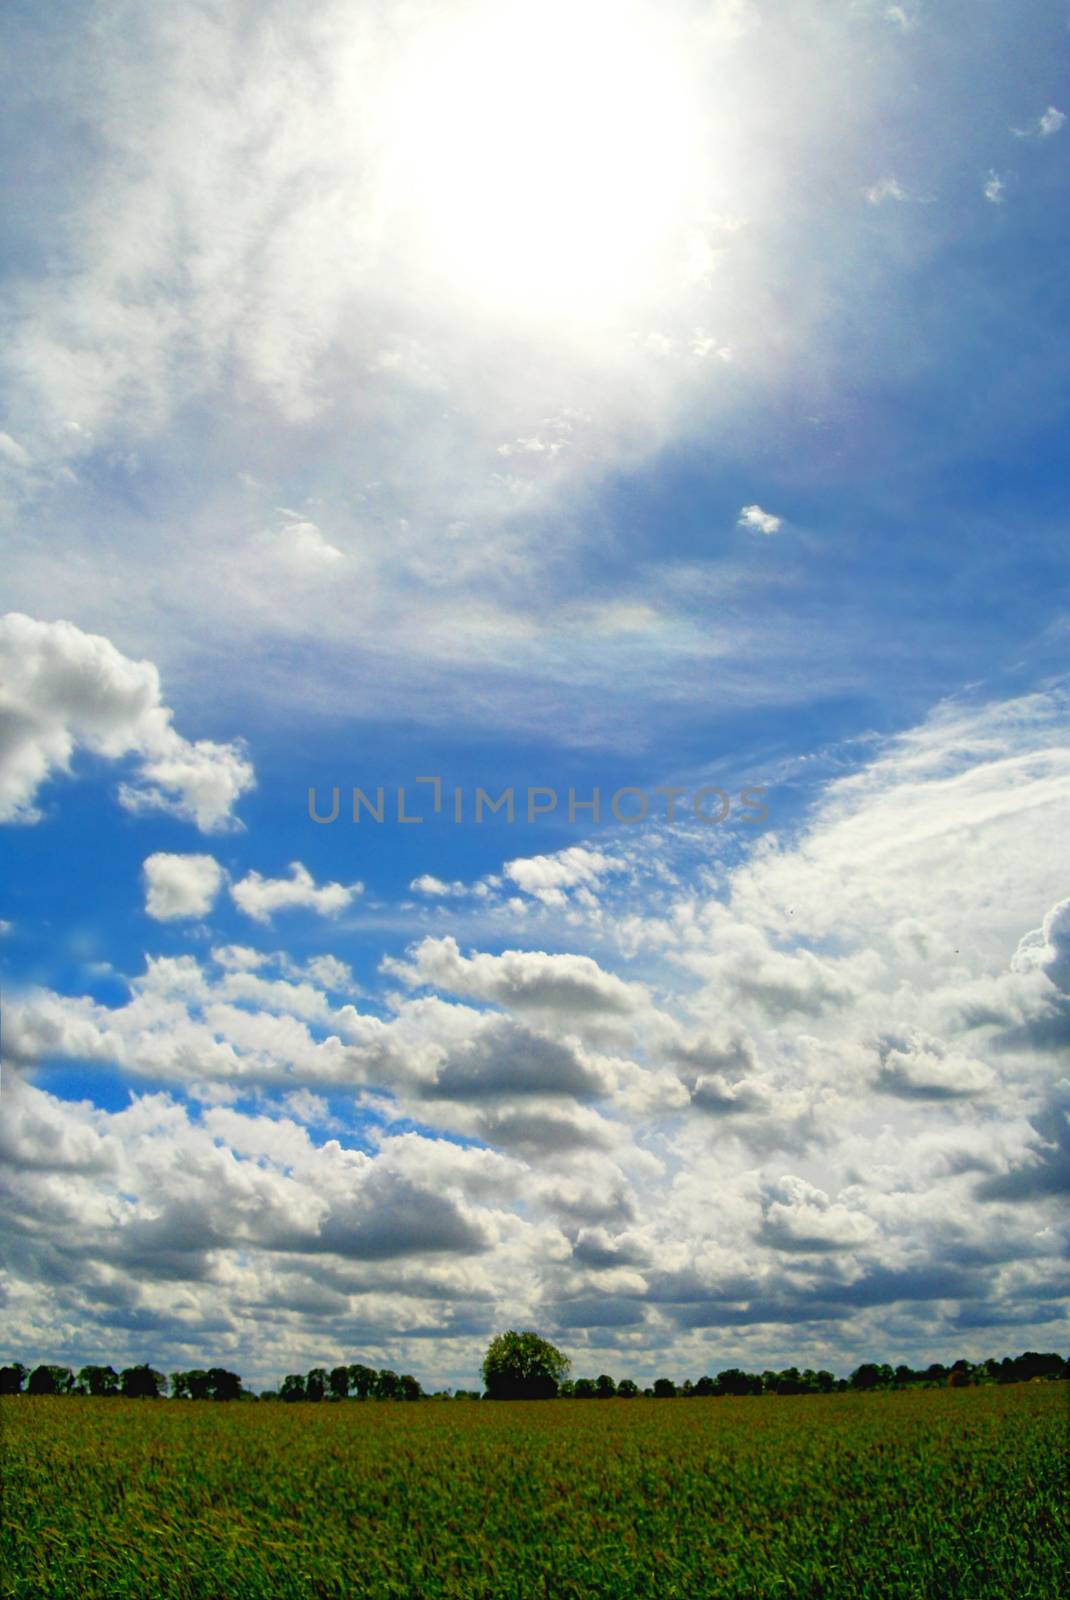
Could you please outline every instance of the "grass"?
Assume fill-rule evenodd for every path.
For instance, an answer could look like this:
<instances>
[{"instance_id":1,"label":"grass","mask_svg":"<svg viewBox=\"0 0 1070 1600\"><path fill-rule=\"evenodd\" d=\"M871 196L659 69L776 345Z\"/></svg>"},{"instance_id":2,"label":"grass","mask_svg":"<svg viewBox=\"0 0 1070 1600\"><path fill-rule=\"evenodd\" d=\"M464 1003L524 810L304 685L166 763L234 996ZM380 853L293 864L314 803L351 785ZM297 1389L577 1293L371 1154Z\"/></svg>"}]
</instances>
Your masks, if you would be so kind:
<instances>
[{"instance_id":1,"label":"grass","mask_svg":"<svg viewBox=\"0 0 1070 1600\"><path fill-rule=\"evenodd\" d=\"M3 1431L3 1596L73 1600L294 1600L325 1596L501 1600L669 1600L673 1597L800 1600L1043 1599L1070 1593L1066 1478L1068 1385L1038 1383L986 1388L835 1396L585 1402L266 1405L16 1398L0 1402Z\"/></svg>"}]
</instances>

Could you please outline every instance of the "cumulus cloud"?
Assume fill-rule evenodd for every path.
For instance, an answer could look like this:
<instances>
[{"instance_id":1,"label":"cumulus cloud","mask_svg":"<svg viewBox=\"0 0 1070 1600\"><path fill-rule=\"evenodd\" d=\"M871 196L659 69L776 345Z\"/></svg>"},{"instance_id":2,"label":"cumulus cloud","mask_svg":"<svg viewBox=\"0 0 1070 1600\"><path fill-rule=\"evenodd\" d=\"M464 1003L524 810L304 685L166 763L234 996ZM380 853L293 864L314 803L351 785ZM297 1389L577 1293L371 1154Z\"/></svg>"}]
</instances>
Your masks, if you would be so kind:
<instances>
[{"instance_id":1,"label":"cumulus cloud","mask_svg":"<svg viewBox=\"0 0 1070 1600\"><path fill-rule=\"evenodd\" d=\"M1042 1107L1030 1119L1031 1136L1021 1158L1008 1162L1005 1170L982 1179L977 1188L977 1195L982 1200L1021 1203L1058 1197L1070 1193L1070 1080L1061 1077L1051 1088Z\"/></svg>"},{"instance_id":2,"label":"cumulus cloud","mask_svg":"<svg viewBox=\"0 0 1070 1600\"><path fill-rule=\"evenodd\" d=\"M1033 930L1022 937L1010 964L1011 972L1027 975L1037 972L1041 973L1064 994L1070 995L1070 897L1055 904L1045 916L1039 929Z\"/></svg>"},{"instance_id":3,"label":"cumulus cloud","mask_svg":"<svg viewBox=\"0 0 1070 1600\"><path fill-rule=\"evenodd\" d=\"M776 1248L790 1252L817 1253L849 1249L869 1240L876 1231L876 1224L859 1206L846 1204L843 1199L833 1200L823 1191L799 1177L787 1176L768 1187L765 1197L761 1233L764 1240Z\"/></svg>"},{"instance_id":4,"label":"cumulus cloud","mask_svg":"<svg viewBox=\"0 0 1070 1600\"><path fill-rule=\"evenodd\" d=\"M580 1108L568 1110L553 1106L525 1107L506 1107L486 1112L480 1119L481 1134L489 1142L510 1153L515 1153L530 1161L551 1158L590 1148L610 1149L615 1141L609 1125L594 1112Z\"/></svg>"},{"instance_id":5,"label":"cumulus cloud","mask_svg":"<svg viewBox=\"0 0 1070 1600\"><path fill-rule=\"evenodd\" d=\"M502 867L502 875L525 892L548 906L561 906L567 903L568 891L580 889L589 903L594 903L593 891L603 876L621 870L625 864L622 860L581 846L573 846L550 855L513 859Z\"/></svg>"},{"instance_id":6,"label":"cumulus cloud","mask_svg":"<svg viewBox=\"0 0 1070 1600\"><path fill-rule=\"evenodd\" d=\"M770 535L778 533L782 526L782 517L764 510L758 503L743 506L739 514L738 526L759 534Z\"/></svg>"},{"instance_id":7,"label":"cumulus cloud","mask_svg":"<svg viewBox=\"0 0 1070 1600\"><path fill-rule=\"evenodd\" d=\"M491 1016L476 1031L448 1046L433 1078L422 1090L429 1097L471 1101L499 1098L557 1095L591 1098L607 1094L612 1083L605 1069L586 1059L575 1044L533 1030L508 1017Z\"/></svg>"},{"instance_id":8,"label":"cumulus cloud","mask_svg":"<svg viewBox=\"0 0 1070 1600\"><path fill-rule=\"evenodd\" d=\"M995 1086L997 1074L986 1064L962 1052L949 1049L943 1041L915 1031L905 1036L888 1036L879 1041L878 1050L880 1066L875 1083L883 1092L907 1099L933 1100L967 1098L983 1094Z\"/></svg>"},{"instance_id":9,"label":"cumulus cloud","mask_svg":"<svg viewBox=\"0 0 1070 1600\"><path fill-rule=\"evenodd\" d=\"M411 881L410 888L415 892L434 897L443 897L463 890L464 885L460 883L450 884L430 874L426 873L420 875Z\"/></svg>"},{"instance_id":10,"label":"cumulus cloud","mask_svg":"<svg viewBox=\"0 0 1070 1600\"><path fill-rule=\"evenodd\" d=\"M364 891L361 883L345 885L334 881L318 886L308 870L299 860L290 864L290 878L267 878L254 869L230 886L230 894L236 905L253 920L265 925L270 924L275 914L281 910L305 909L327 917L335 916L348 907L356 896Z\"/></svg>"},{"instance_id":11,"label":"cumulus cloud","mask_svg":"<svg viewBox=\"0 0 1070 1600\"><path fill-rule=\"evenodd\" d=\"M496 956L481 951L463 957L454 938L427 938L410 949L406 960L384 959L383 970L412 987L429 986L518 1010L569 1017L626 1016L646 1007L650 1001L642 986L622 980L604 970L590 957L579 955L555 955L537 951L511 950Z\"/></svg>"},{"instance_id":12,"label":"cumulus cloud","mask_svg":"<svg viewBox=\"0 0 1070 1600\"><path fill-rule=\"evenodd\" d=\"M762 930L727 916L719 905L709 906L706 921L708 937L704 944L713 949L684 948L674 959L703 978L711 997L751 1003L773 1018L794 1013L815 1016L849 1007L876 977L882 964L875 951L863 951L841 956L818 954L808 947L777 949Z\"/></svg>"},{"instance_id":13,"label":"cumulus cloud","mask_svg":"<svg viewBox=\"0 0 1070 1600\"><path fill-rule=\"evenodd\" d=\"M652 1371L670 1349L682 1367L703 1370L713 1328L726 1364L765 1365L771 1357L845 1369L877 1347L911 1360L987 1351L991 1330L1012 1312L1024 1343L1034 1343L1063 1308L1061 1201L1067 1185L1067 1097L1056 1040L1037 1031L1066 998L1067 904L1049 846L1070 820L1070 774L1057 694L996 706L947 706L918 728L874 746L854 771L825 783L795 834L763 838L720 873L685 872L662 836L649 878L629 841L626 871L598 875L604 922L571 923L572 906L544 908L559 937L597 936L597 953L465 949L453 938L427 938L382 966L396 986L365 1013L349 1002L351 974L339 958L218 944L206 958L155 958L120 1003L39 990L10 997L4 1042L20 1101L2 1150L14 1199L5 1251L18 1292L7 1333L19 1343L23 1316L47 1325L59 1284L87 1326L121 1343L125 1319L157 1317L161 1341L190 1341L186 1362L210 1358L227 1338L250 1339L268 1369L301 1338L316 1346L303 1365L352 1347L383 1349L380 1363L466 1377L483 1332L522 1317L580 1343L607 1370ZM69 1060L121 1070L136 1092L118 1113L48 1095L48 1065ZM611 953L627 912L632 959L618 973ZM598 1031L611 1023L628 1042L609 1053ZM570 859L581 887L589 861Z\"/></svg>"},{"instance_id":14,"label":"cumulus cloud","mask_svg":"<svg viewBox=\"0 0 1070 1600\"><path fill-rule=\"evenodd\" d=\"M213 948L211 952L213 961L226 970L251 971L267 963L271 959L265 954L246 946L228 945Z\"/></svg>"},{"instance_id":15,"label":"cumulus cloud","mask_svg":"<svg viewBox=\"0 0 1070 1600\"><path fill-rule=\"evenodd\" d=\"M130 811L158 810L192 822L204 833L220 832L237 825L233 807L254 782L252 767L239 742L187 741L172 726L173 713L162 701L158 671L151 662L127 659L106 638L84 632L69 622L47 623L13 612L0 619L0 821L34 823L42 818L37 803L39 790L54 774L68 774L77 751L111 760L134 756L138 775L119 787L121 803Z\"/></svg>"},{"instance_id":16,"label":"cumulus cloud","mask_svg":"<svg viewBox=\"0 0 1070 1600\"><path fill-rule=\"evenodd\" d=\"M146 893L145 909L148 916L159 921L171 921L206 916L214 904L224 880L223 870L213 856L201 854L185 855L157 852L147 857L143 864Z\"/></svg>"},{"instance_id":17,"label":"cumulus cloud","mask_svg":"<svg viewBox=\"0 0 1070 1600\"><path fill-rule=\"evenodd\" d=\"M721 1073L699 1075L691 1087L691 1104L698 1109L716 1116L733 1116L765 1112L770 1109L770 1098L760 1087L740 1080L732 1081Z\"/></svg>"},{"instance_id":18,"label":"cumulus cloud","mask_svg":"<svg viewBox=\"0 0 1070 1600\"><path fill-rule=\"evenodd\" d=\"M345 562L344 552L327 539L315 522L296 513L283 510L283 525L279 530L262 532L253 543L254 557L268 562L288 579L319 579L336 575L338 567Z\"/></svg>"}]
</instances>

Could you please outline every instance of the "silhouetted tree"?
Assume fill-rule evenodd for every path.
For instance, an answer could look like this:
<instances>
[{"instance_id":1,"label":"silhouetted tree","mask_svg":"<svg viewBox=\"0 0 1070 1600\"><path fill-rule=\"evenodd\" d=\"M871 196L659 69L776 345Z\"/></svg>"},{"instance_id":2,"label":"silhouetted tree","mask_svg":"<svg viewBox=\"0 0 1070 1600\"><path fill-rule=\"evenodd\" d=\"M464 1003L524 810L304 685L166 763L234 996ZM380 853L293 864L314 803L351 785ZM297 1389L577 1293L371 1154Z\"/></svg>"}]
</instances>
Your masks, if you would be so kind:
<instances>
[{"instance_id":1,"label":"silhouetted tree","mask_svg":"<svg viewBox=\"0 0 1070 1600\"><path fill-rule=\"evenodd\" d=\"M56 1365L44 1364L34 1369L29 1378L27 1393L33 1395L55 1395L68 1393L73 1385L73 1375L70 1368Z\"/></svg>"},{"instance_id":2,"label":"silhouetted tree","mask_svg":"<svg viewBox=\"0 0 1070 1600\"><path fill-rule=\"evenodd\" d=\"M358 1363L348 1366L349 1383L351 1391L355 1393L360 1400L366 1400L374 1390L376 1375L375 1370L367 1366Z\"/></svg>"},{"instance_id":3,"label":"silhouetted tree","mask_svg":"<svg viewBox=\"0 0 1070 1600\"><path fill-rule=\"evenodd\" d=\"M1029 1351L1024 1353L1013 1362L1013 1368L1019 1381L1028 1381L1034 1378L1067 1376L1068 1364L1060 1356L1052 1352L1044 1353Z\"/></svg>"},{"instance_id":4,"label":"silhouetted tree","mask_svg":"<svg viewBox=\"0 0 1070 1600\"><path fill-rule=\"evenodd\" d=\"M165 1375L143 1363L123 1370L120 1377L121 1391L125 1398L158 1398L163 1395L166 1385Z\"/></svg>"},{"instance_id":5,"label":"silhouetted tree","mask_svg":"<svg viewBox=\"0 0 1070 1600\"><path fill-rule=\"evenodd\" d=\"M553 1345L535 1333L510 1330L496 1336L488 1347L482 1366L482 1373L488 1397L494 1399L533 1399L550 1398L557 1394L559 1385L566 1375L570 1364L568 1358Z\"/></svg>"},{"instance_id":6,"label":"silhouetted tree","mask_svg":"<svg viewBox=\"0 0 1070 1600\"><path fill-rule=\"evenodd\" d=\"M780 1372L748 1373L736 1368L677 1385L664 1377L641 1391L647 1397L834 1393L847 1390L900 1389L909 1385L1004 1383L1070 1379L1070 1361L1056 1353L1028 1351L1017 1357L989 1358L975 1364L961 1357L949 1367L937 1362L922 1370L871 1362L859 1365L848 1380L825 1370L786 1368ZM415 1377L356 1364L285 1377L278 1393L272 1389L260 1397L242 1387L240 1375L218 1367L171 1373L169 1387L174 1398L231 1400L344 1398L348 1394L386 1399L451 1398L448 1390L426 1397ZM488 1398L537 1398L552 1395L581 1398L637 1397L641 1390L628 1378L616 1384L608 1374L571 1381L567 1376L568 1358L536 1334L509 1332L494 1338L483 1363ZM159 1397L167 1385L164 1376L145 1364L125 1369L119 1376L111 1366L85 1365L74 1379L69 1368L44 1363L29 1373L21 1362L0 1368L0 1394L46 1395L66 1394L102 1396L119 1392L128 1397ZM453 1399L481 1399L479 1391L458 1390Z\"/></svg>"},{"instance_id":7,"label":"silhouetted tree","mask_svg":"<svg viewBox=\"0 0 1070 1600\"><path fill-rule=\"evenodd\" d=\"M869 1390L887 1385L895 1378L891 1368L875 1363L863 1363L853 1371L850 1377L851 1386L856 1389L863 1390Z\"/></svg>"},{"instance_id":8,"label":"silhouetted tree","mask_svg":"<svg viewBox=\"0 0 1070 1600\"><path fill-rule=\"evenodd\" d=\"M723 1395L738 1396L761 1393L763 1385L761 1375L748 1373L740 1369L724 1369L717 1377L717 1392Z\"/></svg>"},{"instance_id":9,"label":"silhouetted tree","mask_svg":"<svg viewBox=\"0 0 1070 1600\"><path fill-rule=\"evenodd\" d=\"M209 1372L199 1369L193 1369L189 1371L172 1373L170 1381L172 1397L182 1399L193 1399L202 1400L210 1397L211 1385Z\"/></svg>"},{"instance_id":10,"label":"silhouetted tree","mask_svg":"<svg viewBox=\"0 0 1070 1600\"><path fill-rule=\"evenodd\" d=\"M375 1386L375 1395L378 1400L392 1400L400 1397L400 1378L392 1369L382 1369L377 1375Z\"/></svg>"},{"instance_id":11,"label":"silhouetted tree","mask_svg":"<svg viewBox=\"0 0 1070 1600\"><path fill-rule=\"evenodd\" d=\"M225 1369L216 1367L208 1370L207 1377L208 1398L218 1401L228 1401L240 1399L242 1395L242 1384L240 1376Z\"/></svg>"},{"instance_id":12,"label":"silhouetted tree","mask_svg":"<svg viewBox=\"0 0 1070 1600\"><path fill-rule=\"evenodd\" d=\"M81 1392L96 1397L117 1395L119 1387L119 1378L114 1367L89 1365L79 1370L77 1377L77 1383Z\"/></svg>"}]
</instances>

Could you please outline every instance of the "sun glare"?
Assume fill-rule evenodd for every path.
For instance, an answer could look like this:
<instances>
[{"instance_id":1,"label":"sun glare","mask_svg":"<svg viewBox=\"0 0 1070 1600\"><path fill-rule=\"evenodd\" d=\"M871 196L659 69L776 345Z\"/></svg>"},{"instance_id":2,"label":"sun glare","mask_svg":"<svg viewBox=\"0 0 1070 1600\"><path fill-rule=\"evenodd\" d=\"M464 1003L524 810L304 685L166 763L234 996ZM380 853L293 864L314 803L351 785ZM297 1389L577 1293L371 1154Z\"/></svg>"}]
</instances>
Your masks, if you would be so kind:
<instances>
[{"instance_id":1,"label":"sun glare","mask_svg":"<svg viewBox=\"0 0 1070 1600\"><path fill-rule=\"evenodd\" d=\"M452 28L405 73L399 99L394 182L405 201L417 245L429 253L428 265L463 293L503 309L521 307L534 314L585 314L633 301L655 280L674 236L686 220L696 128L683 52L649 15L627 6L578 1L503 5L499 1Z\"/></svg>"}]
</instances>

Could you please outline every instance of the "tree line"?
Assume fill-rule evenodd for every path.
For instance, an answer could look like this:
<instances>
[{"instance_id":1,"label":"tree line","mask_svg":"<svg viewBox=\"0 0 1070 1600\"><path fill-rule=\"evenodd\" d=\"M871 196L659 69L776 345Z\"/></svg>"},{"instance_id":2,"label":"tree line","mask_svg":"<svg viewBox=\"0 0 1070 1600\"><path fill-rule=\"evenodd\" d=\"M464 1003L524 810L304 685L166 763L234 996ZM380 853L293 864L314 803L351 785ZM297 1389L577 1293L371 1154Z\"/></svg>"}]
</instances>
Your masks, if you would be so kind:
<instances>
[{"instance_id":1,"label":"tree line","mask_svg":"<svg viewBox=\"0 0 1070 1600\"><path fill-rule=\"evenodd\" d=\"M934 1363L924 1368L865 1362L843 1378L825 1370L790 1368L752 1372L731 1368L680 1383L663 1376L644 1388L627 1377L616 1382L610 1375L569 1378L569 1358L536 1334L510 1331L494 1338L482 1363L483 1389L425 1391L413 1376L356 1363L286 1375L279 1387L258 1394L244 1387L240 1375L219 1367L162 1373L145 1363L117 1370L111 1366L88 1365L74 1373L70 1367L44 1363L31 1370L18 1361L0 1368L0 1395L59 1395L188 1400L310 1402L569 1398L576 1399L677 1398L779 1394L798 1395L934 1386L1013 1383L1041 1379L1070 1379L1070 1361L1055 1353L1025 1352L1017 1357L991 1358L975 1363L960 1358L949 1365Z\"/></svg>"}]
</instances>

